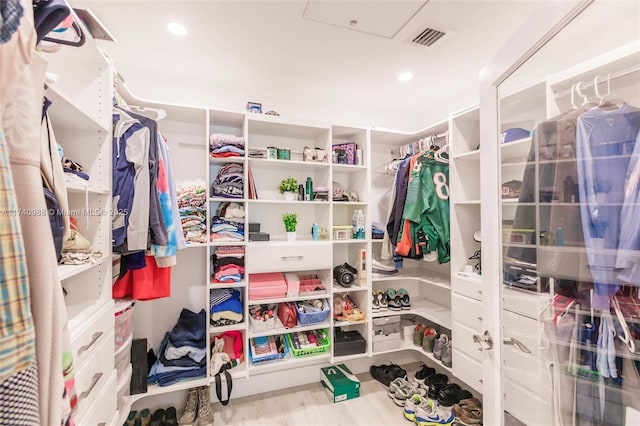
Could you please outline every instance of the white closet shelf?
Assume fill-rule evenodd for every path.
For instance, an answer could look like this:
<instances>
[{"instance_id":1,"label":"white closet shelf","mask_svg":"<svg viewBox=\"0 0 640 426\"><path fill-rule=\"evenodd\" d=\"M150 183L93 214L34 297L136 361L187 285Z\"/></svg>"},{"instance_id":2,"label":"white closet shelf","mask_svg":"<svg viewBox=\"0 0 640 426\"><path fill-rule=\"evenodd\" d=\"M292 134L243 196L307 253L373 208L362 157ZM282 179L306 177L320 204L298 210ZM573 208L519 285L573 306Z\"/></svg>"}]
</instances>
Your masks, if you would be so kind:
<instances>
[{"instance_id":1,"label":"white closet shelf","mask_svg":"<svg viewBox=\"0 0 640 426\"><path fill-rule=\"evenodd\" d=\"M477 274L469 275L463 272L458 272L453 276L457 279L470 282L476 284L481 284L482 280L481 281L481 276Z\"/></svg>"},{"instance_id":2,"label":"white closet shelf","mask_svg":"<svg viewBox=\"0 0 640 426\"><path fill-rule=\"evenodd\" d=\"M250 326L248 338L267 336L279 334L285 334L294 332L298 332L321 329L326 328L331 328L328 320L323 321L323 322L310 325L298 325L292 328L284 328L278 317L276 317L276 322L275 327L267 330L262 331L253 331Z\"/></svg>"},{"instance_id":3,"label":"white closet shelf","mask_svg":"<svg viewBox=\"0 0 640 426\"><path fill-rule=\"evenodd\" d=\"M288 247L292 245L296 245L298 243L303 243L306 245L310 243L317 245L329 245L332 243L327 240L319 240L315 241L309 238L297 238L295 242L290 242L286 241L285 236L279 237L283 239L278 239L277 240L278 236L274 237L277 238L270 241L253 241L248 243L247 245L254 247L276 248L277 247ZM326 269L324 268L316 268L314 269ZM252 271L252 273L258 273L253 271Z\"/></svg>"},{"instance_id":4,"label":"white closet shelf","mask_svg":"<svg viewBox=\"0 0 640 426\"><path fill-rule=\"evenodd\" d=\"M340 164L334 163L332 164L333 172L336 173L356 173L364 171L368 170L367 169L367 167L363 165L354 165Z\"/></svg>"},{"instance_id":5,"label":"white closet shelf","mask_svg":"<svg viewBox=\"0 0 640 426\"><path fill-rule=\"evenodd\" d=\"M374 318L398 315L417 315L434 322L448 329L451 329L451 309L448 307L440 305L428 299L421 297L410 297L411 308L397 311L391 310L377 312L372 314Z\"/></svg>"},{"instance_id":6,"label":"white closet shelf","mask_svg":"<svg viewBox=\"0 0 640 426\"><path fill-rule=\"evenodd\" d=\"M343 293L361 291L365 291L370 290L370 288L365 286L355 286L354 284L354 286L346 288L345 287L333 286L333 293Z\"/></svg>"},{"instance_id":7,"label":"white closet shelf","mask_svg":"<svg viewBox=\"0 0 640 426\"><path fill-rule=\"evenodd\" d=\"M480 158L480 149L470 151L459 154L454 155L453 158L455 160L479 160Z\"/></svg>"},{"instance_id":8,"label":"white closet shelf","mask_svg":"<svg viewBox=\"0 0 640 426\"><path fill-rule=\"evenodd\" d=\"M209 284L209 288L211 289L232 288L241 288L246 287L246 281L242 281L240 282L223 283L215 282L210 282Z\"/></svg>"},{"instance_id":9,"label":"white closet shelf","mask_svg":"<svg viewBox=\"0 0 640 426\"><path fill-rule=\"evenodd\" d=\"M335 321L334 324L334 328L337 327L342 327L355 325L362 324L366 324L368 321L366 317L365 319L357 321Z\"/></svg>"},{"instance_id":10,"label":"white closet shelf","mask_svg":"<svg viewBox=\"0 0 640 426\"><path fill-rule=\"evenodd\" d=\"M482 200L476 199L472 200L470 200L454 201L453 204L458 205L480 205L481 201Z\"/></svg>"},{"instance_id":11,"label":"white closet shelf","mask_svg":"<svg viewBox=\"0 0 640 426\"><path fill-rule=\"evenodd\" d=\"M148 385L146 393L137 394L129 397L129 402L131 405L137 401L146 397L161 395L177 391L189 389L193 387L197 387L209 385L211 382L211 378L205 377L189 380L182 380L172 385L162 387L156 384L152 384Z\"/></svg>"},{"instance_id":12,"label":"white closet shelf","mask_svg":"<svg viewBox=\"0 0 640 426\"><path fill-rule=\"evenodd\" d=\"M433 353L426 352L420 347L415 345L411 342L405 342L404 339L401 348L382 351L374 351L372 355L378 355L383 354L392 353L405 350L412 350L417 352L430 359L440 367L449 372L452 372L452 368L445 366L442 362L438 360L434 357Z\"/></svg>"},{"instance_id":13,"label":"white closet shelf","mask_svg":"<svg viewBox=\"0 0 640 426\"><path fill-rule=\"evenodd\" d=\"M526 159L529 153L530 148L532 141L532 137L525 138L506 143L500 145L501 157L501 161L508 160L519 160Z\"/></svg>"},{"instance_id":14,"label":"white closet shelf","mask_svg":"<svg viewBox=\"0 0 640 426\"><path fill-rule=\"evenodd\" d=\"M312 205L316 204L329 206L331 204L327 201L299 201L297 200L289 201L281 199L280 200L258 199L251 199L247 201L251 204L280 204L303 205Z\"/></svg>"},{"instance_id":15,"label":"white closet shelf","mask_svg":"<svg viewBox=\"0 0 640 426\"><path fill-rule=\"evenodd\" d=\"M218 240L214 240L210 242L209 241L208 245L213 247L220 246L242 246L246 245L246 241L230 241Z\"/></svg>"},{"instance_id":16,"label":"white closet shelf","mask_svg":"<svg viewBox=\"0 0 640 426\"><path fill-rule=\"evenodd\" d=\"M328 169L331 165L325 161L325 163L308 161L286 160L268 159L260 158L249 158L249 165L255 169L280 170L280 171L288 169L290 167L298 167L309 170L315 170Z\"/></svg>"},{"instance_id":17,"label":"white closet shelf","mask_svg":"<svg viewBox=\"0 0 640 426\"><path fill-rule=\"evenodd\" d=\"M519 202L519 198L504 198L506 199L501 199L501 204L515 204ZM519 203L522 205L526 204L528 203ZM534 203L530 203L528 204L535 205L535 203Z\"/></svg>"},{"instance_id":18,"label":"white closet shelf","mask_svg":"<svg viewBox=\"0 0 640 426\"><path fill-rule=\"evenodd\" d=\"M193 248L204 247L208 247L209 244L207 243L188 242L187 242L186 244L186 248Z\"/></svg>"},{"instance_id":19,"label":"white closet shelf","mask_svg":"<svg viewBox=\"0 0 640 426\"><path fill-rule=\"evenodd\" d=\"M208 200L210 202L229 202L244 203L246 199L242 198L235 198L217 197L209 197Z\"/></svg>"},{"instance_id":20,"label":"white closet shelf","mask_svg":"<svg viewBox=\"0 0 640 426\"><path fill-rule=\"evenodd\" d=\"M317 364L323 362L331 357L331 353L321 353L321 354L300 358L294 358L291 354L287 357L280 360L270 361L264 363L254 364L250 364L249 368L250 374L261 374L278 371L285 371L290 368L303 367L303 366Z\"/></svg>"},{"instance_id":21,"label":"white closet shelf","mask_svg":"<svg viewBox=\"0 0 640 426\"><path fill-rule=\"evenodd\" d=\"M359 244L366 243L370 240L368 239L356 239L350 238L352 239L340 240L332 240L332 243L337 244Z\"/></svg>"},{"instance_id":22,"label":"white closet shelf","mask_svg":"<svg viewBox=\"0 0 640 426\"><path fill-rule=\"evenodd\" d=\"M91 131L108 132L110 128L109 124L100 122L98 119L88 114L86 109L74 103L70 97L54 84L48 86L45 95L52 103L51 107L48 109L48 113L55 128L56 127Z\"/></svg>"},{"instance_id":23,"label":"white closet shelf","mask_svg":"<svg viewBox=\"0 0 640 426\"><path fill-rule=\"evenodd\" d=\"M58 276L61 281L65 280L83 272L102 265L105 261L110 260L111 256L103 256L96 261L96 262L91 264L73 265L58 265Z\"/></svg>"},{"instance_id":24,"label":"white closet shelf","mask_svg":"<svg viewBox=\"0 0 640 426\"><path fill-rule=\"evenodd\" d=\"M209 160L210 164L216 164L235 163L244 163L245 157L213 157L209 156Z\"/></svg>"},{"instance_id":25,"label":"white closet shelf","mask_svg":"<svg viewBox=\"0 0 640 426\"><path fill-rule=\"evenodd\" d=\"M335 201L333 202L334 208L338 206L360 206L367 207L369 203L360 201L356 202L344 201Z\"/></svg>"},{"instance_id":26,"label":"white closet shelf","mask_svg":"<svg viewBox=\"0 0 640 426\"><path fill-rule=\"evenodd\" d=\"M310 300L321 298L328 298L332 295L326 291L324 292L320 292L313 294L308 294L291 297L278 298L270 299L256 299L254 300L250 299L246 300L248 305L273 304L290 302Z\"/></svg>"},{"instance_id":27,"label":"white closet shelf","mask_svg":"<svg viewBox=\"0 0 640 426\"><path fill-rule=\"evenodd\" d=\"M89 184L66 183L67 193L83 193L87 192L90 194L99 195L103 195L111 193L108 189L93 187Z\"/></svg>"},{"instance_id":28,"label":"white closet shelf","mask_svg":"<svg viewBox=\"0 0 640 426\"><path fill-rule=\"evenodd\" d=\"M224 326L210 326L210 330L209 330L211 334L216 334L221 333L226 331L239 330L246 330L247 325L246 322L241 322L241 323Z\"/></svg>"},{"instance_id":29,"label":"white closet shelf","mask_svg":"<svg viewBox=\"0 0 640 426\"><path fill-rule=\"evenodd\" d=\"M332 362L332 363L345 362L350 360L363 358L369 356L369 353L365 351L365 352L361 353L348 355L338 356L334 356Z\"/></svg>"},{"instance_id":30,"label":"white closet shelf","mask_svg":"<svg viewBox=\"0 0 640 426\"><path fill-rule=\"evenodd\" d=\"M447 289L450 289L451 285L450 277L446 275L442 274L436 274L430 272L428 276L421 275L399 274L388 276L376 277L375 275L372 279L373 283L382 282L386 282L408 280L414 280L420 282Z\"/></svg>"}]
</instances>

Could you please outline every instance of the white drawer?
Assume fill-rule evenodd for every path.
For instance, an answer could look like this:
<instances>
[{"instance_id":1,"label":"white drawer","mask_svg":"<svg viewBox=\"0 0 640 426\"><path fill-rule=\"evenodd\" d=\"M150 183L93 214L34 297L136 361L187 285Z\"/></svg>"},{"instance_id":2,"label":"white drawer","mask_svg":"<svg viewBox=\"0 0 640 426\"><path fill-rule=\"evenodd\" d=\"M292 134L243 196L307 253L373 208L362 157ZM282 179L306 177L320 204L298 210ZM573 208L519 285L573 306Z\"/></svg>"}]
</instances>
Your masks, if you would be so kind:
<instances>
[{"instance_id":1,"label":"white drawer","mask_svg":"<svg viewBox=\"0 0 640 426\"><path fill-rule=\"evenodd\" d=\"M114 415L117 411L115 394L116 390L116 375L114 370L111 374L104 382L104 385L96 391L96 397L93 403L83 417L78 417L80 420L76 423L80 426L110 426L114 421Z\"/></svg>"},{"instance_id":2,"label":"white drawer","mask_svg":"<svg viewBox=\"0 0 640 426\"><path fill-rule=\"evenodd\" d=\"M109 332L113 332L114 326L114 318L113 301L110 300L105 303L95 312L91 312L91 316L81 321L73 322L79 325L70 331L71 345L73 349L74 363L76 370L80 368L85 363L88 353L97 345L99 345ZM112 342L114 337L111 337Z\"/></svg>"},{"instance_id":3,"label":"white drawer","mask_svg":"<svg viewBox=\"0 0 640 426\"><path fill-rule=\"evenodd\" d=\"M99 344L93 346L87 353L86 362L75 371L75 379L76 391L78 398L77 417L82 418L92 404L96 399L102 388L113 374L115 383L115 377L113 347L113 341L114 337L112 329L104 338L99 339ZM109 398L113 398L114 406L113 410L115 410L116 393L115 388Z\"/></svg>"},{"instance_id":4,"label":"white drawer","mask_svg":"<svg viewBox=\"0 0 640 426\"><path fill-rule=\"evenodd\" d=\"M524 290L511 289L503 286L502 289L502 297L503 309L523 315L533 319L538 319L540 313L545 307L550 299L549 293L535 293Z\"/></svg>"},{"instance_id":5,"label":"white drawer","mask_svg":"<svg viewBox=\"0 0 640 426\"><path fill-rule=\"evenodd\" d=\"M538 394L529 391L519 386L511 380L507 379L503 380L504 404L504 410L525 424L530 425L553 425L549 394L543 394L544 399L539 398Z\"/></svg>"},{"instance_id":6,"label":"white drawer","mask_svg":"<svg viewBox=\"0 0 640 426\"><path fill-rule=\"evenodd\" d=\"M479 332L454 321L453 323L452 336L452 346L454 351L460 351L478 362L482 362L482 356L479 344L474 342L473 341L473 334L480 334Z\"/></svg>"},{"instance_id":7,"label":"white drawer","mask_svg":"<svg viewBox=\"0 0 640 426\"><path fill-rule=\"evenodd\" d=\"M452 294L452 317L457 321L475 330L482 330L482 306L480 302L457 294Z\"/></svg>"},{"instance_id":8,"label":"white drawer","mask_svg":"<svg viewBox=\"0 0 640 426\"><path fill-rule=\"evenodd\" d=\"M503 338L514 338L523 344L531 351L531 355L536 358L540 358L542 349L543 324L540 322L519 314L507 311L502 311L502 322ZM521 352L516 345L505 345L504 350L510 349Z\"/></svg>"},{"instance_id":9,"label":"white drawer","mask_svg":"<svg viewBox=\"0 0 640 426\"><path fill-rule=\"evenodd\" d=\"M512 380L520 385L527 390L538 395L552 395L552 388L551 375L546 363L530 354L527 354L519 350L514 346L503 346L502 352L503 362L503 377Z\"/></svg>"},{"instance_id":10,"label":"white drawer","mask_svg":"<svg viewBox=\"0 0 640 426\"><path fill-rule=\"evenodd\" d=\"M459 351L453 350L452 357L453 375L480 393L482 393L482 371L483 371L481 363L467 356Z\"/></svg>"},{"instance_id":11,"label":"white drawer","mask_svg":"<svg viewBox=\"0 0 640 426\"><path fill-rule=\"evenodd\" d=\"M268 243L252 243L247 245L246 254L248 260L247 264L247 273L294 271L322 269L327 269L332 268L332 248L329 242L298 242L294 243L276 242Z\"/></svg>"},{"instance_id":12,"label":"white drawer","mask_svg":"<svg viewBox=\"0 0 640 426\"><path fill-rule=\"evenodd\" d=\"M467 277L462 275L458 274L451 274L451 288L453 293L457 293L465 296L475 300L482 301L482 294L483 288L482 281L480 277Z\"/></svg>"}]
</instances>

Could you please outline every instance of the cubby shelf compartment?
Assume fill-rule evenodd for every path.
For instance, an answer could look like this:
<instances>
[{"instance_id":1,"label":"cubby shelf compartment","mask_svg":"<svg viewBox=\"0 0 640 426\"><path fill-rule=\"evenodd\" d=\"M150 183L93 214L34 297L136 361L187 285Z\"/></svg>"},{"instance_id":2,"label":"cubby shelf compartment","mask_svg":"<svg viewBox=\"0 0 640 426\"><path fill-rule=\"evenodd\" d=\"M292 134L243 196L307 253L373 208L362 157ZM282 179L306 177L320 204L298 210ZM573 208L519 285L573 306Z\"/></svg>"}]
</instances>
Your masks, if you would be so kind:
<instances>
[{"instance_id":1,"label":"cubby shelf compartment","mask_svg":"<svg viewBox=\"0 0 640 426\"><path fill-rule=\"evenodd\" d=\"M451 329L451 309L447 307L438 304L425 298L419 297L413 297L410 299L411 305L411 309L395 310L389 309L385 311L376 312L372 314L374 318L401 315L416 315L434 322L448 329Z\"/></svg>"}]
</instances>

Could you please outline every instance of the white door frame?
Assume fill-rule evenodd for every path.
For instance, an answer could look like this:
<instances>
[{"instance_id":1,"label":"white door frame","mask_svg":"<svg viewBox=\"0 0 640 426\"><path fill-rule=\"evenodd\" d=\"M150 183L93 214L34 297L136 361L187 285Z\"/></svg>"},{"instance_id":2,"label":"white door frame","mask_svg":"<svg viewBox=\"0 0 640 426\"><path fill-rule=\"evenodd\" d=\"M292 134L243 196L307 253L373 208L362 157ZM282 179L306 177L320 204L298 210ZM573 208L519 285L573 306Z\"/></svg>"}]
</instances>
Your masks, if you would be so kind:
<instances>
[{"instance_id":1,"label":"white door frame","mask_svg":"<svg viewBox=\"0 0 640 426\"><path fill-rule=\"evenodd\" d=\"M502 238L500 220L495 219L501 217L500 202L499 157L499 131L498 86L595 0L554 0L542 2L538 8L480 72L480 130L481 152L481 217L483 218L481 227L482 239L483 320L483 328L489 332L493 339L493 349L483 351L483 381L484 425L497 425L504 424L503 411L502 366L501 296L502 273L501 268Z\"/></svg>"}]
</instances>

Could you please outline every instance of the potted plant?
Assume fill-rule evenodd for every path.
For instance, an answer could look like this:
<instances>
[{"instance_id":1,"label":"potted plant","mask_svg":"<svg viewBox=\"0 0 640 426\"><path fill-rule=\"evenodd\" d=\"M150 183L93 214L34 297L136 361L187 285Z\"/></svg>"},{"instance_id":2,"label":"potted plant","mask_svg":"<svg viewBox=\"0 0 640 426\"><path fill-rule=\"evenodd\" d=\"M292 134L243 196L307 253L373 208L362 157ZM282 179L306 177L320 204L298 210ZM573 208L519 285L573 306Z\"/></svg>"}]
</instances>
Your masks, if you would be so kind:
<instances>
[{"instance_id":1,"label":"potted plant","mask_svg":"<svg viewBox=\"0 0 640 426\"><path fill-rule=\"evenodd\" d=\"M298 190L298 183L296 178L291 177L287 177L280 182L279 187L279 192L285 195L285 199L288 201L292 201L295 200L296 194Z\"/></svg>"},{"instance_id":2,"label":"potted plant","mask_svg":"<svg viewBox=\"0 0 640 426\"><path fill-rule=\"evenodd\" d=\"M287 235L287 241L291 242L296 240L297 217L298 217L297 213L285 213L282 217L283 222L285 226L285 230Z\"/></svg>"}]
</instances>

